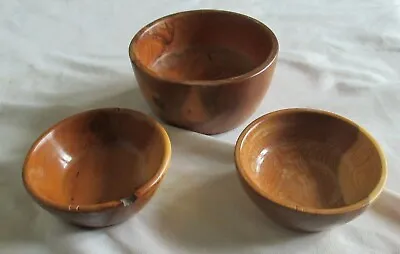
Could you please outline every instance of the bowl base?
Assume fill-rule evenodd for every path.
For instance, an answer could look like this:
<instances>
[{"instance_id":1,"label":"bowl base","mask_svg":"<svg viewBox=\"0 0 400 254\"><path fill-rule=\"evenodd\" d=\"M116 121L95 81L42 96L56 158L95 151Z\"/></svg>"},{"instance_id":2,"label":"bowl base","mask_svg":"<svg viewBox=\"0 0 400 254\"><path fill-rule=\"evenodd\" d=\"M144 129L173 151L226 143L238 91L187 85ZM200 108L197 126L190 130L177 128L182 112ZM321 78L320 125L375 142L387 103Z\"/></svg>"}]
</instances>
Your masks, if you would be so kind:
<instances>
[{"instance_id":1,"label":"bowl base","mask_svg":"<svg viewBox=\"0 0 400 254\"><path fill-rule=\"evenodd\" d=\"M339 172L346 171L351 167L350 163L346 163L341 152L328 144L307 140L302 140L298 141L292 141L269 147L262 150L257 159L257 165L255 169L257 175L255 178L257 183L271 195L280 200L294 207L331 208L341 207L346 205L341 189L338 177Z\"/></svg>"},{"instance_id":2,"label":"bowl base","mask_svg":"<svg viewBox=\"0 0 400 254\"><path fill-rule=\"evenodd\" d=\"M252 62L250 58L244 54L240 52L232 50L226 47L208 46L195 46L182 49L178 49L164 54L155 61L151 67L159 76L167 79L193 81L194 80L213 80L224 79L239 76L248 72L255 68L256 64Z\"/></svg>"},{"instance_id":3,"label":"bowl base","mask_svg":"<svg viewBox=\"0 0 400 254\"><path fill-rule=\"evenodd\" d=\"M132 169L144 168L144 158L137 149L127 142L117 142L113 144L103 145L96 147L92 147L85 153L65 166L66 172L64 182L64 188L67 200L70 205L83 205L98 204L118 200L132 195L135 191L145 179L137 173L136 177L132 175Z\"/></svg>"}]
</instances>

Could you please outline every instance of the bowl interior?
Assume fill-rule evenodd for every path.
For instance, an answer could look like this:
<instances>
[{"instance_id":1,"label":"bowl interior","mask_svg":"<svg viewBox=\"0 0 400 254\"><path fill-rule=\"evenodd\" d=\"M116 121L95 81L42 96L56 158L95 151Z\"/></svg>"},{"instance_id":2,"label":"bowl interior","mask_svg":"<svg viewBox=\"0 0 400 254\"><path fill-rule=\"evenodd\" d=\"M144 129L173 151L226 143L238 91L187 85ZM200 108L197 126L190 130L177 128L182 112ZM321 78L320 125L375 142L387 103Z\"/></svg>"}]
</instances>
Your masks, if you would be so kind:
<instances>
[{"instance_id":1,"label":"bowl interior","mask_svg":"<svg viewBox=\"0 0 400 254\"><path fill-rule=\"evenodd\" d=\"M216 80L239 76L248 72L268 61L277 49L277 41L272 32L263 24L249 17L239 14L230 12L213 10L199 10L180 13L161 18L138 32L133 40L130 50L135 59L155 74L166 79L191 81L200 80Z\"/></svg>"},{"instance_id":2,"label":"bowl interior","mask_svg":"<svg viewBox=\"0 0 400 254\"><path fill-rule=\"evenodd\" d=\"M272 200L296 209L300 208L309 209L327 209L343 207L367 199L380 182L384 172L384 162L374 142L362 131L348 120L336 116L314 111L286 110L270 114L255 121L240 145L240 156L242 174L246 175L249 182Z\"/></svg>"},{"instance_id":3,"label":"bowl interior","mask_svg":"<svg viewBox=\"0 0 400 254\"><path fill-rule=\"evenodd\" d=\"M34 195L40 198L62 206L75 205L91 205L113 201L118 201L123 198L129 197L140 187L149 181L160 169L166 155L166 142L159 126L140 113L128 110L116 109L90 111L76 115L61 122L44 134L34 146L27 158L24 169L24 181Z\"/></svg>"}]
</instances>

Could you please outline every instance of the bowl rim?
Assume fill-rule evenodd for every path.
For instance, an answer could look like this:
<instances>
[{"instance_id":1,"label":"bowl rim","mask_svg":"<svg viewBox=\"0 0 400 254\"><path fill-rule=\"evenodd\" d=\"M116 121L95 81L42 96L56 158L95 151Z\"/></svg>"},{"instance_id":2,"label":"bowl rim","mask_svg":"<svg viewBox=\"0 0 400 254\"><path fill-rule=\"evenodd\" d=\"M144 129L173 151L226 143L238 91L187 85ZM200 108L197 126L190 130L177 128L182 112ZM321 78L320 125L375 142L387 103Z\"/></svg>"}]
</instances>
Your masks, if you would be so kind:
<instances>
[{"instance_id":1,"label":"bowl rim","mask_svg":"<svg viewBox=\"0 0 400 254\"><path fill-rule=\"evenodd\" d=\"M276 61L279 50L279 43L277 38L273 31L265 24L259 20L247 15L240 13L226 10L216 9L198 9L192 10L178 12L163 16L147 24L138 31L133 37L129 45L128 52L131 63L151 77L159 81L170 83L178 83L182 85L192 86L194 85L213 86L226 84L234 82L242 82L258 75L271 66ZM182 16L195 14L200 13L218 13L232 15L242 19L246 19L260 26L269 37L272 42L272 48L266 59L260 64L251 70L243 74L227 78L214 80L183 80L166 78L155 75L153 71L142 63L134 52L134 48L142 35L158 23L175 16Z\"/></svg>"},{"instance_id":2,"label":"bowl rim","mask_svg":"<svg viewBox=\"0 0 400 254\"><path fill-rule=\"evenodd\" d=\"M235 149L234 153L236 168L239 174L252 189L258 194L279 206L284 207L293 211L298 212L315 215L323 215L342 214L359 210L374 202L382 192L387 178L387 161L382 149L378 143L368 131L348 118L342 116L332 112L324 110L309 108L287 108L270 112L259 117L250 123L241 133L235 145ZM241 149L248 135L262 122L272 116L278 115L282 115L296 112L306 112L328 116L344 122L357 128L365 137L369 139L378 153L381 163L381 174L378 182L374 188L370 192L367 197L354 203L336 208L315 208L298 205L290 205L275 198L266 191L258 186L252 179L244 168L241 157Z\"/></svg>"},{"instance_id":3,"label":"bowl rim","mask_svg":"<svg viewBox=\"0 0 400 254\"><path fill-rule=\"evenodd\" d=\"M99 212L105 210L126 206L128 206L133 203L126 204L125 199L133 198L136 199L141 197L152 190L152 187L159 183L167 172L171 156L171 141L164 127L157 121L144 113L132 109L115 107L110 107L108 108L99 108L86 110L69 116L61 120L44 131L34 142L29 149L23 164L22 175L23 184L28 193L41 205L60 211L71 213L82 213ZM161 136L163 141L164 152L161 163L158 170L154 176L141 186L129 197L97 204L81 205L69 205L63 204L42 196L39 192L32 188L30 183L27 179L27 175L28 170L27 165L34 151L43 139L56 128L62 125L66 122L83 115L88 115L99 112L111 112L119 113L123 112L129 114L133 117L142 117L145 121L154 126Z\"/></svg>"}]
</instances>

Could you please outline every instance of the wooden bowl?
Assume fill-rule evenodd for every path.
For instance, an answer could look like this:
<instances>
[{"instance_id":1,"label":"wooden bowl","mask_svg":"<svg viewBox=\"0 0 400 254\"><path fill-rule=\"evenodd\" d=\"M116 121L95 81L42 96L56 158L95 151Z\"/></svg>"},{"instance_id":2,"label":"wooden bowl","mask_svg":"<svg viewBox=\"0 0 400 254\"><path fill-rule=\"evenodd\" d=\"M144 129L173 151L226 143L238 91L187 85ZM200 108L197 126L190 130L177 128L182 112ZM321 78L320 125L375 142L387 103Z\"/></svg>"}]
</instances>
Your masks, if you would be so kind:
<instances>
[{"instance_id":1,"label":"wooden bowl","mask_svg":"<svg viewBox=\"0 0 400 254\"><path fill-rule=\"evenodd\" d=\"M386 161L380 147L366 131L351 121L333 113L309 109L286 109L265 115L252 122L239 136L235 149L235 158L236 166L244 188L250 197L271 219L284 226L293 229L310 232L320 231L331 227L349 222L364 211L380 194L383 189L387 176Z\"/></svg>"},{"instance_id":2,"label":"wooden bowl","mask_svg":"<svg viewBox=\"0 0 400 254\"><path fill-rule=\"evenodd\" d=\"M143 94L154 113L165 122L178 127L205 134L216 134L228 131L236 127L247 119L257 108L268 89L275 67L278 50L278 42L273 32L264 24L250 17L236 13L218 10L197 10L177 13L159 19L145 26L133 37L129 49L129 53L134 73Z\"/></svg>"},{"instance_id":3,"label":"wooden bowl","mask_svg":"<svg viewBox=\"0 0 400 254\"><path fill-rule=\"evenodd\" d=\"M35 141L26 158L23 168L23 181L26 189L37 203L51 213L74 224L87 227L102 227L116 224L125 220L144 206L153 195L167 170L171 154L171 147L168 135L161 125L146 115L129 109L111 108L107 109L97 109L83 112L63 120L48 130Z\"/></svg>"}]
</instances>

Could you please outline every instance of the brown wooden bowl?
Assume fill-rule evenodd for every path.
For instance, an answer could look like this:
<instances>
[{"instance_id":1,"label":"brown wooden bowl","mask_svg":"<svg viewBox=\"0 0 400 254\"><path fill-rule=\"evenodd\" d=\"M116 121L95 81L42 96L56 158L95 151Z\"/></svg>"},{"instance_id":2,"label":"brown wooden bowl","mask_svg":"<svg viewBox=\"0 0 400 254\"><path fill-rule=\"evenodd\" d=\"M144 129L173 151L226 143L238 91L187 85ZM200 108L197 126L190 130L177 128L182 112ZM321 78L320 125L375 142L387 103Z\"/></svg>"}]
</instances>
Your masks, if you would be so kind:
<instances>
[{"instance_id":1,"label":"brown wooden bowl","mask_svg":"<svg viewBox=\"0 0 400 254\"><path fill-rule=\"evenodd\" d=\"M217 10L196 10L177 13L158 19L142 28L132 39L129 49L129 53L134 73L143 94L154 113L164 121L172 125L204 134L216 134L228 131L243 123L257 108L268 89L274 72L278 51L278 42L273 32L264 24L250 17L232 12Z\"/></svg>"},{"instance_id":2,"label":"brown wooden bowl","mask_svg":"<svg viewBox=\"0 0 400 254\"><path fill-rule=\"evenodd\" d=\"M252 200L273 220L280 224L289 228L310 232L320 231L336 225L347 223L363 212L380 194L383 189L387 176L386 161L384 155L376 141L362 128L344 117L328 112L309 109L286 109L267 114L254 121L243 131L238 139L235 149L235 162L243 187Z\"/></svg>"},{"instance_id":3,"label":"brown wooden bowl","mask_svg":"<svg viewBox=\"0 0 400 254\"><path fill-rule=\"evenodd\" d=\"M101 227L113 225L122 222L143 207L153 195L167 170L171 154L171 147L168 135L161 125L149 117L139 112L127 109L110 108L91 110L75 115L63 120L48 130L35 141L26 158L23 168L23 182L28 192L38 204L51 213L74 224L87 227Z\"/></svg>"}]
</instances>

